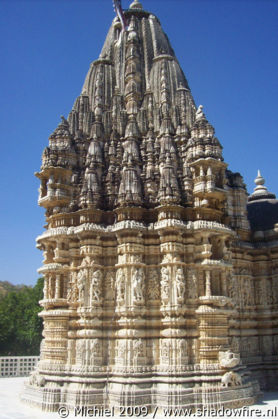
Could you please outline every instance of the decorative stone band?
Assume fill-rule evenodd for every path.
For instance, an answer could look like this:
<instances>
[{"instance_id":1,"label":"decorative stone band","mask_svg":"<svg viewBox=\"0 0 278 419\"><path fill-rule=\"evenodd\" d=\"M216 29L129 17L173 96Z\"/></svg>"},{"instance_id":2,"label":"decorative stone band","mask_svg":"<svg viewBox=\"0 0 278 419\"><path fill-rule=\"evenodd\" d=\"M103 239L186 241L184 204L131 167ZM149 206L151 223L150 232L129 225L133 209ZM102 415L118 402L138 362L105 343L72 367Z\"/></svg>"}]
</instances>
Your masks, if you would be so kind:
<instances>
[{"instance_id":1,"label":"decorative stone band","mask_svg":"<svg viewBox=\"0 0 278 419\"><path fill-rule=\"evenodd\" d=\"M50 238L59 236L60 238L65 237L70 238L70 236L76 237L76 235L89 232L100 232L109 234L123 230L131 230L146 231L157 230L169 227L177 227L186 230L212 230L235 235L235 232L225 225L211 221L193 221L185 222L174 219L168 219L147 225L136 221L122 221L110 226L104 226L92 223L87 223L74 227L59 227L50 229L46 231L41 235L37 237L37 243L39 243L43 240Z\"/></svg>"},{"instance_id":2,"label":"decorative stone band","mask_svg":"<svg viewBox=\"0 0 278 419\"><path fill-rule=\"evenodd\" d=\"M65 271L66 268L65 265L64 265L57 263L50 263L48 264L47 264L38 269L38 273L40 274L44 274L50 272L54 272L56 273L60 271Z\"/></svg>"}]
</instances>

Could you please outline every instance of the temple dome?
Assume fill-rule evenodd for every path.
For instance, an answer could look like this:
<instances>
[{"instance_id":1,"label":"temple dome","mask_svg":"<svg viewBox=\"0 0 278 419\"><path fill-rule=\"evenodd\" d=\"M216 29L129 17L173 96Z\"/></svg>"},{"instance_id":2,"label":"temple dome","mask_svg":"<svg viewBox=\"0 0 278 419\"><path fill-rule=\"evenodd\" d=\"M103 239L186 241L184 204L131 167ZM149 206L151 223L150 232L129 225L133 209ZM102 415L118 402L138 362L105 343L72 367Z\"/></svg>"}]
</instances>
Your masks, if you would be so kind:
<instances>
[{"instance_id":1,"label":"temple dome","mask_svg":"<svg viewBox=\"0 0 278 419\"><path fill-rule=\"evenodd\" d=\"M263 231L273 229L276 223L278 223L278 201L273 193L269 192L266 186L264 186L265 180L261 175L260 171L258 171L258 175L254 181L256 185L252 194L248 198L247 211L248 209L248 217L250 224L252 230L257 231Z\"/></svg>"}]
</instances>

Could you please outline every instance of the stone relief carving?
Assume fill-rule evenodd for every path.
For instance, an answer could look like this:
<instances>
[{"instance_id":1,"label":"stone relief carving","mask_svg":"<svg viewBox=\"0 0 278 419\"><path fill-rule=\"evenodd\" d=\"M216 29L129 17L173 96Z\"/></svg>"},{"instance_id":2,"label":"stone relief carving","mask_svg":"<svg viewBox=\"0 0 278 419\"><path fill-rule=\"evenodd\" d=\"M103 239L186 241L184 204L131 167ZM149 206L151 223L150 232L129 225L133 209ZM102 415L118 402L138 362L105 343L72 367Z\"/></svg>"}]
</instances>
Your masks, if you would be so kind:
<instances>
[{"instance_id":1,"label":"stone relief carving","mask_svg":"<svg viewBox=\"0 0 278 419\"><path fill-rule=\"evenodd\" d=\"M166 304L168 301L169 303L170 293L170 275L169 268L167 267L162 267L161 270L161 297L164 304Z\"/></svg>"},{"instance_id":2,"label":"stone relief carving","mask_svg":"<svg viewBox=\"0 0 278 419\"><path fill-rule=\"evenodd\" d=\"M77 302L78 300L78 296L79 292L77 284L77 279L78 275L75 271L71 274L71 278L68 286L67 293L67 300L72 303Z\"/></svg>"},{"instance_id":3,"label":"stone relief carving","mask_svg":"<svg viewBox=\"0 0 278 419\"><path fill-rule=\"evenodd\" d=\"M91 365L94 365L95 359L97 357L101 357L102 355L102 347L100 339L94 339L88 342L90 347L90 361Z\"/></svg>"},{"instance_id":4,"label":"stone relief carving","mask_svg":"<svg viewBox=\"0 0 278 419\"><path fill-rule=\"evenodd\" d=\"M240 361L240 355L238 354L233 353L233 352L229 350L227 351L220 351L219 354L219 363L222 369L223 368L232 368L238 365Z\"/></svg>"},{"instance_id":5,"label":"stone relief carving","mask_svg":"<svg viewBox=\"0 0 278 419\"><path fill-rule=\"evenodd\" d=\"M234 337L230 338L230 345L232 352L237 353L241 352L240 351L240 342L238 337L232 336Z\"/></svg>"},{"instance_id":6,"label":"stone relief carving","mask_svg":"<svg viewBox=\"0 0 278 419\"><path fill-rule=\"evenodd\" d=\"M97 270L93 272L91 280L90 293L90 298L91 304L98 303L100 303L102 299L102 272L99 270Z\"/></svg>"},{"instance_id":7,"label":"stone relief carving","mask_svg":"<svg viewBox=\"0 0 278 419\"><path fill-rule=\"evenodd\" d=\"M122 269L119 269L116 276L116 295L117 301L118 303L122 303L124 301L125 297L125 277L124 273Z\"/></svg>"},{"instance_id":8,"label":"stone relief carving","mask_svg":"<svg viewBox=\"0 0 278 419\"><path fill-rule=\"evenodd\" d=\"M168 253L163 256L162 263L166 263L179 262L180 260L181 259L177 255L170 253Z\"/></svg>"},{"instance_id":9,"label":"stone relief carving","mask_svg":"<svg viewBox=\"0 0 278 419\"><path fill-rule=\"evenodd\" d=\"M249 278L242 278L241 285L241 290L242 292L241 297L243 305L248 306L252 306L254 303L254 292L253 285Z\"/></svg>"},{"instance_id":10,"label":"stone relief carving","mask_svg":"<svg viewBox=\"0 0 278 419\"><path fill-rule=\"evenodd\" d=\"M227 276L228 290L228 294L231 299L235 302L237 302L239 298L238 287L237 277L234 275L230 273Z\"/></svg>"},{"instance_id":11,"label":"stone relief carving","mask_svg":"<svg viewBox=\"0 0 278 419\"><path fill-rule=\"evenodd\" d=\"M177 268L175 277L174 282L177 300L178 303L182 303L184 301L185 293L185 280L183 270L182 268Z\"/></svg>"},{"instance_id":12,"label":"stone relief carving","mask_svg":"<svg viewBox=\"0 0 278 419\"><path fill-rule=\"evenodd\" d=\"M96 261L89 256L85 256L87 257L83 258L81 265L82 268L91 267L94 265L95 262Z\"/></svg>"},{"instance_id":13,"label":"stone relief carving","mask_svg":"<svg viewBox=\"0 0 278 419\"><path fill-rule=\"evenodd\" d=\"M82 305L84 305L85 301L85 291L87 278L86 277L86 273L82 270L78 272L77 279L78 295L79 303Z\"/></svg>"},{"instance_id":14,"label":"stone relief carving","mask_svg":"<svg viewBox=\"0 0 278 419\"><path fill-rule=\"evenodd\" d=\"M147 293L149 301L150 300L159 300L160 296L159 279L158 274L156 269L152 269L149 271L148 288Z\"/></svg>"},{"instance_id":15,"label":"stone relief carving","mask_svg":"<svg viewBox=\"0 0 278 419\"><path fill-rule=\"evenodd\" d=\"M160 353L162 364L165 362L168 362L170 357L171 344L171 340L169 339L162 339L160 342Z\"/></svg>"},{"instance_id":16,"label":"stone relief carving","mask_svg":"<svg viewBox=\"0 0 278 419\"><path fill-rule=\"evenodd\" d=\"M263 306L267 305L268 299L266 285L264 278L256 281L256 303Z\"/></svg>"},{"instance_id":17,"label":"stone relief carving","mask_svg":"<svg viewBox=\"0 0 278 419\"><path fill-rule=\"evenodd\" d=\"M46 383L45 377L38 373L39 372L33 371L30 376L29 379L29 384L35 386L40 387L44 387Z\"/></svg>"},{"instance_id":18,"label":"stone relief carving","mask_svg":"<svg viewBox=\"0 0 278 419\"><path fill-rule=\"evenodd\" d=\"M178 339L177 342L177 355L178 355L180 359L180 363L183 364L185 361L187 364L188 358L188 347L187 343L185 339Z\"/></svg>"},{"instance_id":19,"label":"stone relief carving","mask_svg":"<svg viewBox=\"0 0 278 419\"><path fill-rule=\"evenodd\" d=\"M118 340L116 345L117 349L117 353L116 357L117 363L118 361L121 365L124 364L126 354L127 350L127 345L125 340L121 339L122 340Z\"/></svg>"},{"instance_id":20,"label":"stone relief carving","mask_svg":"<svg viewBox=\"0 0 278 419\"><path fill-rule=\"evenodd\" d=\"M76 363L82 365L86 363L86 343L84 339L81 339L76 342Z\"/></svg>"},{"instance_id":21,"label":"stone relief carving","mask_svg":"<svg viewBox=\"0 0 278 419\"><path fill-rule=\"evenodd\" d=\"M144 356L144 344L142 339L140 338L141 339L136 339L133 343L133 355L136 361L137 361L138 358Z\"/></svg>"},{"instance_id":22,"label":"stone relief carving","mask_svg":"<svg viewBox=\"0 0 278 419\"><path fill-rule=\"evenodd\" d=\"M194 299L198 298L198 279L196 270L190 269L189 268L188 273L187 290L187 294L189 299Z\"/></svg>"},{"instance_id":23,"label":"stone relief carving","mask_svg":"<svg viewBox=\"0 0 278 419\"><path fill-rule=\"evenodd\" d=\"M144 281L145 277L144 272L142 268L136 268L133 274L132 279L132 283L133 297L135 304L139 304L144 302L144 292L145 286Z\"/></svg>"},{"instance_id":24,"label":"stone relief carving","mask_svg":"<svg viewBox=\"0 0 278 419\"><path fill-rule=\"evenodd\" d=\"M115 299L115 285L114 272L107 272L105 280L105 299L109 301L110 301Z\"/></svg>"}]
</instances>

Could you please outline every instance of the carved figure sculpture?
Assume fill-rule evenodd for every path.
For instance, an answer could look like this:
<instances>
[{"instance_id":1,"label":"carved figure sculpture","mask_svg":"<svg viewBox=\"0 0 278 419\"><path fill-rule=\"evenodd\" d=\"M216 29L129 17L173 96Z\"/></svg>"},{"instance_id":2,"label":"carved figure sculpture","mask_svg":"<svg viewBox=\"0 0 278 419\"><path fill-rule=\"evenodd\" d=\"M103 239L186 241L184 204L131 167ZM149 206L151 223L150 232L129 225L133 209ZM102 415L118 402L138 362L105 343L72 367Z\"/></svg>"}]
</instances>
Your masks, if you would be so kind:
<instances>
[{"instance_id":1,"label":"carved figure sculpture","mask_svg":"<svg viewBox=\"0 0 278 419\"><path fill-rule=\"evenodd\" d=\"M44 387L46 383L45 377L39 374L35 371L33 371L30 376L29 378L29 382L32 386L33 385L40 387Z\"/></svg>"},{"instance_id":2,"label":"carved figure sculpture","mask_svg":"<svg viewBox=\"0 0 278 419\"><path fill-rule=\"evenodd\" d=\"M229 350L227 351L220 351L219 354L219 363L222 369L223 368L232 368L236 366L240 363L240 358L239 354L236 354Z\"/></svg>"},{"instance_id":3,"label":"carved figure sculpture","mask_svg":"<svg viewBox=\"0 0 278 419\"><path fill-rule=\"evenodd\" d=\"M112 272L108 272L105 279L105 298L108 300L114 300L115 296L115 288L114 279L114 275Z\"/></svg>"},{"instance_id":4,"label":"carved figure sculpture","mask_svg":"<svg viewBox=\"0 0 278 419\"><path fill-rule=\"evenodd\" d=\"M143 343L142 339L136 339L133 343L133 354L136 360L137 358L143 355Z\"/></svg>"},{"instance_id":5,"label":"carved figure sculpture","mask_svg":"<svg viewBox=\"0 0 278 419\"><path fill-rule=\"evenodd\" d=\"M78 288L79 296L79 300L80 304L84 304L85 300L85 291L86 279L85 275L83 271L80 271L78 274L77 284Z\"/></svg>"},{"instance_id":6,"label":"carved figure sculpture","mask_svg":"<svg viewBox=\"0 0 278 419\"><path fill-rule=\"evenodd\" d=\"M116 276L116 297L118 302L122 302L124 300L125 296L125 276L122 269L119 269Z\"/></svg>"},{"instance_id":7,"label":"carved figure sculpture","mask_svg":"<svg viewBox=\"0 0 278 419\"><path fill-rule=\"evenodd\" d=\"M101 344L99 340L100 339L92 339L94 340L90 341L90 362L93 366L95 357L97 357L101 356Z\"/></svg>"},{"instance_id":8,"label":"carved figure sculpture","mask_svg":"<svg viewBox=\"0 0 278 419\"><path fill-rule=\"evenodd\" d=\"M100 302L101 298L102 290L101 291L102 279L102 272L99 270L95 270L92 276L91 283L90 292L91 300L91 304Z\"/></svg>"},{"instance_id":9,"label":"carved figure sculpture","mask_svg":"<svg viewBox=\"0 0 278 419\"><path fill-rule=\"evenodd\" d=\"M182 268L178 268L176 272L175 280L175 284L177 299L178 302L180 303L184 301L185 292L185 288L184 275Z\"/></svg>"},{"instance_id":10,"label":"carved figure sculpture","mask_svg":"<svg viewBox=\"0 0 278 419\"><path fill-rule=\"evenodd\" d=\"M144 288L144 273L142 268L137 268L134 273L132 279L133 294L134 300L136 303L140 303L144 301L144 294L143 296Z\"/></svg>"},{"instance_id":11,"label":"carved figure sculpture","mask_svg":"<svg viewBox=\"0 0 278 419\"><path fill-rule=\"evenodd\" d=\"M187 291L188 295L187 293L189 299L194 299L198 297L197 284L197 277L196 272L191 269L188 272Z\"/></svg>"},{"instance_id":12,"label":"carved figure sculpture","mask_svg":"<svg viewBox=\"0 0 278 419\"><path fill-rule=\"evenodd\" d=\"M161 296L163 301L166 302L169 300L170 288L170 283L169 285L170 277L170 273L168 268L166 267L162 267L161 270Z\"/></svg>"}]
</instances>

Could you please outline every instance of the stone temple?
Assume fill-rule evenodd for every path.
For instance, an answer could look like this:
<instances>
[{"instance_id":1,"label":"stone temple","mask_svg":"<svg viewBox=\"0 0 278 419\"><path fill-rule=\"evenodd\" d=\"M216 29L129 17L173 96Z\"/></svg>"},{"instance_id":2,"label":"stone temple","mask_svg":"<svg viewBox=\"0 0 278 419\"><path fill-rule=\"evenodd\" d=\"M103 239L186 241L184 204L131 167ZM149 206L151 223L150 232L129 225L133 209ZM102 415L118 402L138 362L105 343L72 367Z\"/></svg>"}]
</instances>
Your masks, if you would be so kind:
<instances>
[{"instance_id":1,"label":"stone temple","mask_svg":"<svg viewBox=\"0 0 278 419\"><path fill-rule=\"evenodd\" d=\"M265 188L263 176L257 174L255 192L248 197L242 175L228 170L222 156L222 147L204 113L202 106L196 107L184 74L157 17L145 10L140 2L135 0L124 13L128 26L123 32L119 18L114 18L99 58L91 64L81 94L76 100L68 118L64 118L50 137L43 153L41 171L35 175L41 180L39 205L46 209L46 231L36 240L44 255L44 265L39 271L45 279L42 317L45 321L39 366L26 384L23 399L44 409L55 411L61 406L114 407L135 406L153 408L166 406L185 407L219 406L234 407L252 404L264 389L278 387L278 199Z\"/></svg>"}]
</instances>

